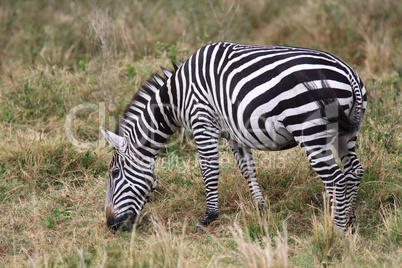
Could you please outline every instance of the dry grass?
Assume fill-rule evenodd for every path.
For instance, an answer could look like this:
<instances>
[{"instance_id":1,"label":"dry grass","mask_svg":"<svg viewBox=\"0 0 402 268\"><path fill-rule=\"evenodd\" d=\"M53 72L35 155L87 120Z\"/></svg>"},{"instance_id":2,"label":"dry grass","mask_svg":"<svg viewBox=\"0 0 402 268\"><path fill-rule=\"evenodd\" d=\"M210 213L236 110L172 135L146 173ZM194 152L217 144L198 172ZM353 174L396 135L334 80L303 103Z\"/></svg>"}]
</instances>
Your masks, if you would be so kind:
<instances>
[{"instance_id":1,"label":"dry grass","mask_svg":"<svg viewBox=\"0 0 402 268\"><path fill-rule=\"evenodd\" d=\"M228 1L222 0L198 1L175 1L168 5L162 1L117 1L63 1L55 3L51 1L8 1L0 4L0 172L0 267L15 267L256 267L400 267L402 262L401 220L402 140L401 130L402 24L402 5L396 0L340 1ZM226 143L221 145L220 218L204 231L196 232L195 226L205 210L205 194L197 152L188 133L177 134L156 163L157 188L142 214L142 220L132 233L110 234L105 225L103 207L106 189L106 177L111 151L99 143L99 124L113 129L128 102L147 77L161 66L169 67L171 60L184 60L205 43L222 40L254 44L269 44L311 47L332 52L352 65L362 77L368 92L369 104L358 142L358 154L365 171L357 202L357 233L353 235L344 234L334 229L326 201L322 198L323 186L299 148L283 152L254 152L259 181L267 201L264 217L259 217L249 195L247 186ZM76 148L66 137L64 122L74 106L90 103L92 108L79 111L72 119L72 134L82 142L93 142L91 148Z\"/></svg>"}]
</instances>

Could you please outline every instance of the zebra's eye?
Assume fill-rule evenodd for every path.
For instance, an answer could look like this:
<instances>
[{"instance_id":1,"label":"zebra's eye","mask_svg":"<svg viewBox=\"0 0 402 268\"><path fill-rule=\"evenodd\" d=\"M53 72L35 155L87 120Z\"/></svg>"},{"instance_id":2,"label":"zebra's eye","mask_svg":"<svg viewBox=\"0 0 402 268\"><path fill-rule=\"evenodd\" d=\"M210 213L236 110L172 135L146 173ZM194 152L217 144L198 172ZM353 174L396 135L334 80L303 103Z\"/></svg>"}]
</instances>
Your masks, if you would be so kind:
<instances>
[{"instance_id":1,"label":"zebra's eye","mask_svg":"<svg viewBox=\"0 0 402 268\"><path fill-rule=\"evenodd\" d=\"M115 179L119 177L120 171L119 169L114 169L111 174L112 174L112 178Z\"/></svg>"}]
</instances>

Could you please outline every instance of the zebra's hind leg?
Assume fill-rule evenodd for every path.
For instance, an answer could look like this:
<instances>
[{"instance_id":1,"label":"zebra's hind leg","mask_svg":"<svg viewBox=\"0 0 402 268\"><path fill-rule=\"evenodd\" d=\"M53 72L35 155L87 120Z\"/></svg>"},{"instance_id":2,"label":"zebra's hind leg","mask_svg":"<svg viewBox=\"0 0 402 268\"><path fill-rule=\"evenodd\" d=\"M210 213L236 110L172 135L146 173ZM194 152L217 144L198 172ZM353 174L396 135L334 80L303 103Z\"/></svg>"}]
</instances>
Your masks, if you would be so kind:
<instances>
[{"instance_id":1,"label":"zebra's hind leg","mask_svg":"<svg viewBox=\"0 0 402 268\"><path fill-rule=\"evenodd\" d=\"M243 146L231 139L228 140L228 141L232 151L238 164L240 170L247 182L252 196L258 208L261 216L263 212L264 198L262 194L257 180L254 162L251 149L247 147Z\"/></svg>"},{"instance_id":2,"label":"zebra's hind leg","mask_svg":"<svg viewBox=\"0 0 402 268\"><path fill-rule=\"evenodd\" d=\"M357 135L353 135L352 137L348 136L344 136L339 138L337 150L339 156L341 160L343 165L347 189L346 192L346 199L348 206L348 211L346 216L347 220L346 227L349 228L352 233L354 233L355 229L354 225L356 220L355 210L356 198L357 194L363 174L363 169L356 155L355 150L355 146Z\"/></svg>"},{"instance_id":3,"label":"zebra's hind leg","mask_svg":"<svg viewBox=\"0 0 402 268\"><path fill-rule=\"evenodd\" d=\"M305 152L311 165L322 180L325 186L332 208L335 213L334 217L335 225L341 229L346 229L346 215L348 212L348 204L345 193L346 189L346 184L345 177L336 162L332 152L332 146L335 139L333 135L329 136L325 130L314 135L304 136L295 136L295 140L299 143L301 147Z\"/></svg>"}]
</instances>

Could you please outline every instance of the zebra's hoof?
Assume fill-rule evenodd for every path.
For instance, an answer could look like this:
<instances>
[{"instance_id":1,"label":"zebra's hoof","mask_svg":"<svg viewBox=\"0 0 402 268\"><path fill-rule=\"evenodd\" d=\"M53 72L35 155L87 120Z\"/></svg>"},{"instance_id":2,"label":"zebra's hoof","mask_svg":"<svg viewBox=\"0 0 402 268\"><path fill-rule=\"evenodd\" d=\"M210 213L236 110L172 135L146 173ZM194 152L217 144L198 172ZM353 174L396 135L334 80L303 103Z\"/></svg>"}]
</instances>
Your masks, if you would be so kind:
<instances>
[{"instance_id":1,"label":"zebra's hoof","mask_svg":"<svg viewBox=\"0 0 402 268\"><path fill-rule=\"evenodd\" d=\"M205 229L206 226L202 225L203 224L198 223L196 227L196 232L198 232Z\"/></svg>"},{"instance_id":2,"label":"zebra's hoof","mask_svg":"<svg viewBox=\"0 0 402 268\"><path fill-rule=\"evenodd\" d=\"M356 230L354 225L353 223L351 224L345 229L345 233L350 233L348 234L354 235L356 234Z\"/></svg>"},{"instance_id":3,"label":"zebra's hoof","mask_svg":"<svg viewBox=\"0 0 402 268\"><path fill-rule=\"evenodd\" d=\"M258 207L259 215L261 218L263 217L265 213L264 208L264 203L262 202L263 203L258 203Z\"/></svg>"},{"instance_id":4,"label":"zebra's hoof","mask_svg":"<svg viewBox=\"0 0 402 268\"><path fill-rule=\"evenodd\" d=\"M208 214L207 212L199 222L197 225L197 231L202 229L209 225L212 222L218 218L219 214L219 212L209 212Z\"/></svg>"}]
</instances>

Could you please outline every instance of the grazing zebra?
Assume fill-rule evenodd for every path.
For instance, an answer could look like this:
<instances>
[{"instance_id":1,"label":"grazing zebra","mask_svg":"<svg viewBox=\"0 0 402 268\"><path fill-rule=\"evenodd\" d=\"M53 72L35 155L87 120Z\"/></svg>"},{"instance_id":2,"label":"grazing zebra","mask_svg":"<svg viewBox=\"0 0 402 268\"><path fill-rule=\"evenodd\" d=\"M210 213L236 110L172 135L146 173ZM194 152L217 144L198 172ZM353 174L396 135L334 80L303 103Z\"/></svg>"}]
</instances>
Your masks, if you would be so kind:
<instances>
[{"instance_id":1,"label":"grazing zebra","mask_svg":"<svg viewBox=\"0 0 402 268\"><path fill-rule=\"evenodd\" d=\"M363 173L363 169L355 154L356 139L366 106L366 91L358 75L345 63L331 54L311 49L276 46L254 46L229 43L215 43L203 47L173 71L162 68L165 78L155 74L134 97L126 109L115 134L101 128L103 135L115 149L110 169L105 209L108 227L114 232L121 227L131 227L157 183L154 174L154 164L159 151L172 134L181 126L192 133L199 152L206 191L206 212L198 224L198 228L206 226L218 217L219 137L227 139L242 174L247 181L251 194L260 209L263 205L264 199L257 181L251 149L268 150L285 150L298 145L304 150L312 167L322 179L335 212L335 225L343 229L352 228L355 220L355 198ZM334 144L344 167L344 174L339 168L331 152Z\"/></svg>"}]
</instances>

